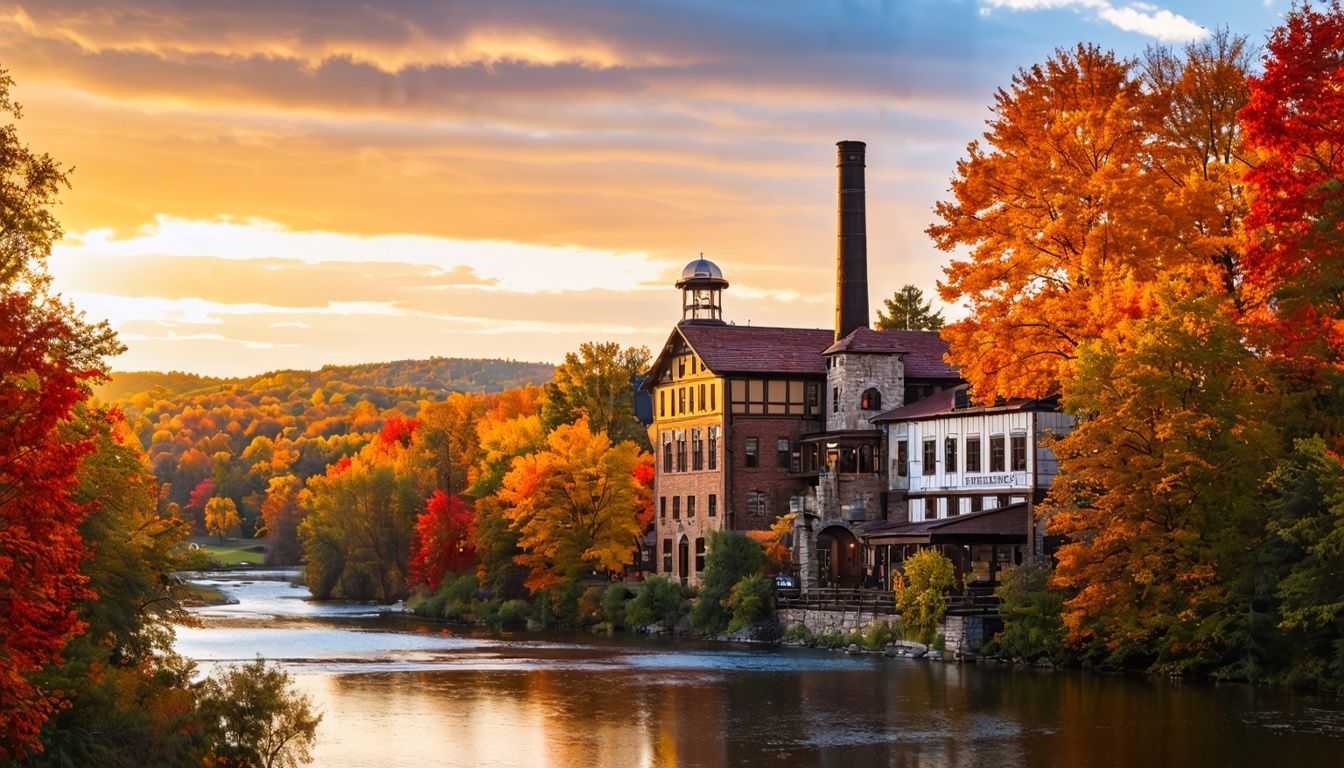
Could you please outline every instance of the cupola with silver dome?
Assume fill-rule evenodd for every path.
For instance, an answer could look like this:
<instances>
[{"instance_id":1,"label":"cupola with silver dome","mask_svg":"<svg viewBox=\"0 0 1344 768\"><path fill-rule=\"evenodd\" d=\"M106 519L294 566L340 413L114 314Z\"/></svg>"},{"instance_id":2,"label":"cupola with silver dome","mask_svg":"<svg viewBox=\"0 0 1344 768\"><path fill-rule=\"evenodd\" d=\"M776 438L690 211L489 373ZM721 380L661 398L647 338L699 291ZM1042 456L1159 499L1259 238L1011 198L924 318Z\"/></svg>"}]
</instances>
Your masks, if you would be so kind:
<instances>
[{"instance_id":1,"label":"cupola with silver dome","mask_svg":"<svg viewBox=\"0 0 1344 768\"><path fill-rule=\"evenodd\" d=\"M683 292L683 323L723 324L722 314L721 293L729 284L718 266L702 256L690 262L683 270L681 278L675 285Z\"/></svg>"}]
</instances>

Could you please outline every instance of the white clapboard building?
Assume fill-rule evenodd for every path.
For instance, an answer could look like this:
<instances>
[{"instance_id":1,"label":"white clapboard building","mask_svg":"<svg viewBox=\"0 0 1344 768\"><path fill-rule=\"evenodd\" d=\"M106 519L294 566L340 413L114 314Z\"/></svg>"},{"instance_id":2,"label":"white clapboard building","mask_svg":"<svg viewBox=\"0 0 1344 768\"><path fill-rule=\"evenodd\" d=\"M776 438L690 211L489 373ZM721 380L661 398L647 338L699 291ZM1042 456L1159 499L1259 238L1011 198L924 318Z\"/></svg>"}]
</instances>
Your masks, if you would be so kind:
<instances>
[{"instance_id":1,"label":"white clapboard building","mask_svg":"<svg viewBox=\"0 0 1344 768\"><path fill-rule=\"evenodd\" d=\"M1057 398L1004 401L986 405L971 403L964 385L942 391L872 419L883 430L888 461L888 523L868 529L865 543L886 563L898 562L918 546L937 546L958 561L960 571L993 581L1003 563L1018 563L1042 554L1042 537L1033 507L1043 499L1057 472L1057 461L1049 446L1050 436L1066 434L1073 426L1073 418L1059 411Z\"/></svg>"}]
</instances>

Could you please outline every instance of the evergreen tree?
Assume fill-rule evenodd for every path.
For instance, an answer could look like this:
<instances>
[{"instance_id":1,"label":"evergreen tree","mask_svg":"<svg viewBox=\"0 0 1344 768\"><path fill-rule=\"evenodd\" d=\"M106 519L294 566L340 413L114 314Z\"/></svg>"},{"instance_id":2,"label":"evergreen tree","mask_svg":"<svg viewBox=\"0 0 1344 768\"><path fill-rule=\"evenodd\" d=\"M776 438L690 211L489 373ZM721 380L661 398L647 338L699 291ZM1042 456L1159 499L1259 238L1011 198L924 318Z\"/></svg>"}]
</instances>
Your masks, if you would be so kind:
<instances>
[{"instance_id":1,"label":"evergreen tree","mask_svg":"<svg viewBox=\"0 0 1344 768\"><path fill-rule=\"evenodd\" d=\"M895 292L892 297L884 300L884 308L878 309L877 329L882 331L901 330L940 330L945 322L940 311L934 311L931 300L925 300L922 290L915 286L907 284Z\"/></svg>"}]
</instances>

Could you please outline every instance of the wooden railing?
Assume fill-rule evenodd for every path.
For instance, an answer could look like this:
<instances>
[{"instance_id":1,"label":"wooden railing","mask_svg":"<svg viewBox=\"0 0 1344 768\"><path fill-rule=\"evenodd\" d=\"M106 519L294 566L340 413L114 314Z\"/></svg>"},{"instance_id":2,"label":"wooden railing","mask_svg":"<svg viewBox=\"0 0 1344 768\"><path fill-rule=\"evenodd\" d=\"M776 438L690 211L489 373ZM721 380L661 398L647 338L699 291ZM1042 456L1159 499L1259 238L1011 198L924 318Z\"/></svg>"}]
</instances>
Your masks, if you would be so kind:
<instances>
[{"instance_id":1,"label":"wooden railing","mask_svg":"<svg viewBox=\"0 0 1344 768\"><path fill-rule=\"evenodd\" d=\"M814 610L827 610L888 615L898 615L894 593L886 590L851 588L824 587L808 590L806 594L789 595L777 593L776 602L778 609L795 608ZM948 594L948 614L961 615L979 615L996 613L1001 600L991 594Z\"/></svg>"}]
</instances>

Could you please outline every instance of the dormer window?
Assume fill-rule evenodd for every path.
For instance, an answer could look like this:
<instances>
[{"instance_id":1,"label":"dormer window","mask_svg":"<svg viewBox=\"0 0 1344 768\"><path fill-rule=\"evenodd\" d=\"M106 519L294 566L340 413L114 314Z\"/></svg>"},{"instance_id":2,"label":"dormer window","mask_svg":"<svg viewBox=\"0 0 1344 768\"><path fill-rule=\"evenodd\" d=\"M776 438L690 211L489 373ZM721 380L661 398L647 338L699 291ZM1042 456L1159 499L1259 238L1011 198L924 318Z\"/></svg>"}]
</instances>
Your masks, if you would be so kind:
<instances>
[{"instance_id":1,"label":"dormer window","mask_svg":"<svg viewBox=\"0 0 1344 768\"><path fill-rule=\"evenodd\" d=\"M860 407L863 410L872 411L881 410L881 395L878 389L874 388L869 388L862 393Z\"/></svg>"}]
</instances>

